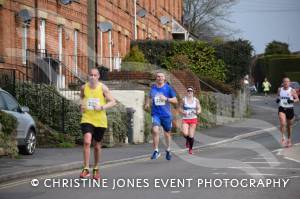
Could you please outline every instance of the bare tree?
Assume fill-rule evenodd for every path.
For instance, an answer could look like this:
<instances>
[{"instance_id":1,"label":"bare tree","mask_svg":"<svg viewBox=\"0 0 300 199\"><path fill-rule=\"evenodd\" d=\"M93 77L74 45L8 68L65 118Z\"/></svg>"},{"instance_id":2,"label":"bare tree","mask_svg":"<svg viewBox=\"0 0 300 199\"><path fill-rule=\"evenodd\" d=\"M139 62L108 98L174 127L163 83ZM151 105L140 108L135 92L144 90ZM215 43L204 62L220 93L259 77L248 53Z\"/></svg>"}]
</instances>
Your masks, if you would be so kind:
<instances>
[{"instance_id":1,"label":"bare tree","mask_svg":"<svg viewBox=\"0 0 300 199\"><path fill-rule=\"evenodd\" d=\"M230 22L228 17L231 12L230 7L234 5L239 0L184 0L184 11L183 22L184 26L188 29L188 31L192 33L201 39L210 40L215 37L218 36L224 37L230 35L233 30L232 30L221 22Z\"/></svg>"}]
</instances>

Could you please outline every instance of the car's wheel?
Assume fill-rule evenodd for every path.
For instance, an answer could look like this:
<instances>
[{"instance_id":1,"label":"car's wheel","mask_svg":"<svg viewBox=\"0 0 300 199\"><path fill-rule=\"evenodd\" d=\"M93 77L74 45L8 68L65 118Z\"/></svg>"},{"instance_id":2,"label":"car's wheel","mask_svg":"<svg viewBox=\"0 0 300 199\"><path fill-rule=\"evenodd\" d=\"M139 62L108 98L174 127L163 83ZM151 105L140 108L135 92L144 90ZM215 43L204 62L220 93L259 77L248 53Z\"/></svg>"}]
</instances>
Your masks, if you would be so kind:
<instances>
[{"instance_id":1,"label":"car's wheel","mask_svg":"<svg viewBox=\"0 0 300 199\"><path fill-rule=\"evenodd\" d=\"M27 155L32 155L34 153L36 146L36 137L35 132L31 129L30 129L27 134L26 138L25 139L25 145L19 147L20 153Z\"/></svg>"}]
</instances>

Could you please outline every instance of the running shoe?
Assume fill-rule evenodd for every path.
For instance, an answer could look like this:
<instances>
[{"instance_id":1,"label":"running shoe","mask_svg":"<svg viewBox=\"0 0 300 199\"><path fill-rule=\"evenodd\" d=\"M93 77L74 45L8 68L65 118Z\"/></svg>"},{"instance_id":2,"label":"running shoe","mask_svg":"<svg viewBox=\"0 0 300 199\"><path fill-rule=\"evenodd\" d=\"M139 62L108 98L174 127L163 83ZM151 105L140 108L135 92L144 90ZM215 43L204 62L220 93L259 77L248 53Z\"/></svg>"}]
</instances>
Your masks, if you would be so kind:
<instances>
[{"instance_id":1,"label":"running shoe","mask_svg":"<svg viewBox=\"0 0 300 199\"><path fill-rule=\"evenodd\" d=\"M160 153L159 152L155 150L152 155L151 158L152 159L158 159L160 157Z\"/></svg>"},{"instance_id":2,"label":"running shoe","mask_svg":"<svg viewBox=\"0 0 300 199\"><path fill-rule=\"evenodd\" d=\"M193 154L193 150L191 149L189 149L188 153L192 155Z\"/></svg>"},{"instance_id":3,"label":"running shoe","mask_svg":"<svg viewBox=\"0 0 300 199\"><path fill-rule=\"evenodd\" d=\"M100 178L100 173L98 168L94 168L93 171L93 179L95 180L99 180Z\"/></svg>"},{"instance_id":4,"label":"running shoe","mask_svg":"<svg viewBox=\"0 0 300 199\"><path fill-rule=\"evenodd\" d=\"M90 176L89 169L87 168L83 168L80 174L80 178L86 178Z\"/></svg>"},{"instance_id":5,"label":"running shoe","mask_svg":"<svg viewBox=\"0 0 300 199\"><path fill-rule=\"evenodd\" d=\"M171 157L171 152L170 151L166 151L166 158L165 156L166 160L171 160L172 156Z\"/></svg>"}]
</instances>

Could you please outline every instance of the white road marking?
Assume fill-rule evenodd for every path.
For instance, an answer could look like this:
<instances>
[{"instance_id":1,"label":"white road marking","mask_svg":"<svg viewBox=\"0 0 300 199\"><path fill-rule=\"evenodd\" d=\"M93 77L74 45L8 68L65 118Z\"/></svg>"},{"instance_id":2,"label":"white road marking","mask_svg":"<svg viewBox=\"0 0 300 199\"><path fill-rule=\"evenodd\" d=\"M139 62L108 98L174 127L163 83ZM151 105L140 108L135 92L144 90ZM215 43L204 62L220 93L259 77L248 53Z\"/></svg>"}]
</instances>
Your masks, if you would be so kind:
<instances>
[{"instance_id":1,"label":"white road marking","mask_svg":"<svg viewBox=\"0 0 300 199\"><path fill-rule=\"evenodd\" d=\"M289 157L284 157L284 159L285 159L299 163L300 163L300 161Z\"/></svg>"},{"instance_id":2,"label":"white road marking","mask_svg":"<svg viewBox=\"0 0 300 199\"><path fill-rule=\"evenodd\" d=\"M227 175L227 173L225 172L221 173L213 173L213 175Z\"/></svg>"},{"instance_id":3,"label":"white road marking","mask_svg":"<svg viewBox=\"0 0 300 199\"><path fill-rule=\"evenodd\" d=\"M178 191L171 191L172 194L177 194L181 192L182 191L176 190Z\"/></svg>"},{"instance_id":4,"label":"white road marking","mask_svg":"<svg viewBox=\"0 0 300 199\"><path fill-rule=\"evenodd\" d=\"M251 164L283 164L286 162L244 162L242 163Z\"/></svg>"},{"instance_id":5,"label":"white road marking","mask_svg":"<svg viewBox=\"0 0 300 199\"><path fill-rule=\"evenodd\" d=\"M267 160L272 159L273 160L275 158L269 158L265 157L267 158L261 157L255 157L251 159L256 160Z\"/></svg>"},{"instance_id":6,"label":"white road marking","mask_svg":"<svg viewBox=\"0 0 300 199\"><path fill-rule=\"evenodd\" d=\"M280 167L254 167L257 169L262 169L277 170L295 170L300 171L300 168L296 168ZM233 169L248 169L253 167L228 167L226 168Z\"/></svg>"}]
</instances>

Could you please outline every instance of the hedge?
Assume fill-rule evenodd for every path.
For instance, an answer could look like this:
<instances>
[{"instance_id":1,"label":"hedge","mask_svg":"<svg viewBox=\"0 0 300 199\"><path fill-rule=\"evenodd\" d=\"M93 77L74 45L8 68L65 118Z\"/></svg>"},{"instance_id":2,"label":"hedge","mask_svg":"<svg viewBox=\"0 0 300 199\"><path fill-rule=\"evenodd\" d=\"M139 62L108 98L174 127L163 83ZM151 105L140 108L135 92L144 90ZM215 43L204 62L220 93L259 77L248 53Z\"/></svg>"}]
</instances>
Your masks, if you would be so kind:
<instances>
[{"instance_id":1,"label":"hedge","mask_svg":"<svg viewBox=\"0 0 300 199\"><path fill-rule=\"evenodd\" d=\"M18 155L18 150L16 138L16 130L18 123L16 118L2 111L0 111L0 127L1 125L0 132L0 148L3 148L5 152L5 155L7 155L13 158L17 157Z\"/></svg>"},{"instance_id":2,"label":"hedge","mask_svg":"<svg viewBox=\"0 0 300 199\"><path fill-rule=\"evenodd\" d=\"M146 59L151 63L170 70L174 69L186 69L186 67L193 71L196 75L209 76L219 80L224 81L225 79L226 71L224 62L220 59L217 59L215 55L215 49L205 42L199 41L158 41L134 41L131 43L131 47L138 46L142 50L144 54ZM178 55L181 55L181 57L187 57L188 63L182 63L182 68L177 65Z\"/></svg>"},{"instance_id":3,"label":"hedge","mask_svg":"<svg viewBox=\"0 0 300 199\"><path fill-rule=\"evenodd\" d=\"M290 78L291 81L295 81L300 82L300 72L286 72L285 75Z\"/></svg>"},{"instance_id":4,"label":"hedge","mask_svg":"<svg viewBox=\"0 0 300 199\"><path fill-rule=\"evenodd\" d=\"M261 84L266 76L272 85L271 90L276 93L278 87L281 85L282 79L283 77L288 76L288 75L293 73L300 72L300 56L298 55L269 55L271 56L266 56L259 58L255 67L254 66L253 74L255 81L259 83L259 89L261 89Z\"/></svg>"}]
</instances>

